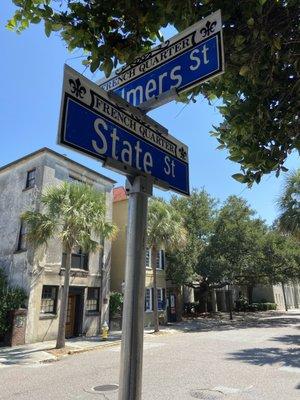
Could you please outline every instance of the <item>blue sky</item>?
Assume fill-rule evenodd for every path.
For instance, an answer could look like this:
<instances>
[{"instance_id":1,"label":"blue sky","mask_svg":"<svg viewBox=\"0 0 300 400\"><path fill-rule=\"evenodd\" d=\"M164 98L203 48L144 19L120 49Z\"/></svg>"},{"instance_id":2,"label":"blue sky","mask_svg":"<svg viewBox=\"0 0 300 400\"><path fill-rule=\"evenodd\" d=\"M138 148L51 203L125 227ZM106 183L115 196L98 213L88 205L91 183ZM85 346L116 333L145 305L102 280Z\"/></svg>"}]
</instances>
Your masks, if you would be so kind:
<instances>
[{"instance_id":1,"label":"blue sky","mask_svg":"<svg viewBox=\"0 0 300 400\"><path fill-rule=\"evenodd\" d=\"M64 63L68 64L82 74L84 68L79 57L83 52L68 53L58 34L53 34L48 39L44 34L42 24L32 26L20 35L7 31L4 26L7 20L13 13L14 8L9 1L2 2L0 17L1 66L0 115L1 128L0 167L37 149L47 146L83 164L116 180L118 185L124 184L124 177L101 167L100 163L73 151L56 145L56 141ZM191 187L199 188L203 187L212 195L222 202L231 194L243 196L264 220L271 224L277 213L275 202L280 192L284 175L278 178L273 175L266 176L261 183L250 189L232 179L231 175L239 171L239 165L227 160L227 152L216 150L218 142L209 135L212 125L220 122L221 118L216 105L210 107L203 98L199 97L196 103L186 106L172 102L153 111L150 115L169 130L171 134L187 144L190 149L190 179ZM300 166L300 157L295 152L285 165L292 170ZM103 76L99 72L93 75L86 71L85 75L95 81ZM156 190L157 194L168 198L169 193Z\"/></svg>"}]
</instances>

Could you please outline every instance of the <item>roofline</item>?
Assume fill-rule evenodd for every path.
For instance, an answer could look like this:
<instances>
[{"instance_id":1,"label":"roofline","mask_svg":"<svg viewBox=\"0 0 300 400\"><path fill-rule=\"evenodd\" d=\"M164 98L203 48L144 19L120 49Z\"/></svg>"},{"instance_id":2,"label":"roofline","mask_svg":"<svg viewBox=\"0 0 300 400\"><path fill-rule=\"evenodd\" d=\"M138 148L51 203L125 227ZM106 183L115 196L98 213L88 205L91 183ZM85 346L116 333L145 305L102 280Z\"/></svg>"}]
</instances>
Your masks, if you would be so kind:
<instances>
[{"instance_id":1,"label":"roofline","mask_svg":"<svg viewBox=\"0 0 300 400\"><path fill-rule=\"evenodd\" d=\"M42 153L47 153L47 152L56 156L66 161L81 167L94 174L114 184L116 183L116 181L100 173L99 173L92 169L83 165L83 164L77 162L71 159L66 156L59 153L47 147L43 147L38 150L31 153L12 162L0 167L0 172L1 172L10 167L35 156Z\"/></svg>"}]
</instances>

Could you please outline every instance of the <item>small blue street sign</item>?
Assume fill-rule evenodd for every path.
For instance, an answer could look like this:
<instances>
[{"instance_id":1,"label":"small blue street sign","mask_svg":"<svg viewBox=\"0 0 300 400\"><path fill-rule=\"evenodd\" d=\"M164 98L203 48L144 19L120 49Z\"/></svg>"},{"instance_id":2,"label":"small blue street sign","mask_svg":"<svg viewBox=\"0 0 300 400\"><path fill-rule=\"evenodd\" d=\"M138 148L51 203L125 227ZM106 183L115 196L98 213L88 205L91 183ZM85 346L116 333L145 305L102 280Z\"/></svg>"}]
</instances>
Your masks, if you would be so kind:
<instances>
[{"instance_id":1,"label":"small blue street sign","mask_svg":"<svg viewBox=\"0 0 300 400\"><path fill-rule=\"evenodd\" d=\"M219 10L206 18L201 20L189 28L158 46L149 52L136 59L131 64L117 70L113 76L98 82L101 88L107 91L113 91L131 104L147 111L174 99L181 93L190 89L199 84L224 72L224 65L222 31L221 12Z\"/></svg>"},{"instance_id":2,"label":"small blue street sign","mask_svg":"<svg viewBox=\"0 0 300 400\"><path fill-rule=\"evenodd\" d=\"M165 129L123 100L110 95L94 83L67 66L65 66L60 121L58 135L58 143L74 149L104 162L105 166L117 170L126 175L143 175L152 177L154 185L188 195L189 191L188 147L167 133Z\"/></svg>"}]
</instances>

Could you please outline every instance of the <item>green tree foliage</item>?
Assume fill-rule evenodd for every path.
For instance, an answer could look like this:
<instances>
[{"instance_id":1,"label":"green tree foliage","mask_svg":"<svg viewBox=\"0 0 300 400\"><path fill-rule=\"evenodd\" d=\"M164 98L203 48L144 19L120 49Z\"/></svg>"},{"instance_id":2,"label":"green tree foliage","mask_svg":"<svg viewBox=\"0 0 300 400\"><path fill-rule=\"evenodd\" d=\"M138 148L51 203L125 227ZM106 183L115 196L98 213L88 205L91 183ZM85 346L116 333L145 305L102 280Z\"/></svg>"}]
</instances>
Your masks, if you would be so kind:
<instances>
[{"instance_id":1,"label":"green tree foliage","mask_svg":"<svg viewBox=\"0 0 300 400\"><path fill-rule=\"evenodd\" d=\"M153 304L153 319L155 332L159 331L158 311L157 288L157 283L156 264L157 254L160 249L164 249L170 252L178 251L184 247L186 243L186 231L183 223L183 219L179 212L174 207L163 200L158 198L151 198L149 201L148 211L147 232L147 242L148 246L151 250L151 254L153 277L153 289L154 293Z\"/></svg>"},{"instance_id":2,"label":"green tree foliage","mask_svg":"<svg viewBox=\"0 0 300 400\"><path fill-rule=\"evenodd\" d=\"M27 240L35 246L39 246L46 245L49 240L54 237L61 240L66 253L65 277L61 304L59 316L59 327L56 347L61 348L65 346L65 328L69 287L71 263L71 255L75 246L79 246L86 252L93 252L100 248L100 240L95 240L95 235L103 239L108 238L112 238L116 232L116 227L110 223L106 221L106 205L105 194L98 191L89 185L65 183L57 187L50 187L41 197L41 202L44 212L29 211L25 212L22 217L28 227Z\"/></svg>"},{"instance_id":3,"label":"green tree foliage","mask_svg":"<svg viewBox=\"0 0 300 400\"><path fill-rule=\"evenodd\" d=\"M217 210L216 209L217 202L204 190L199 191L193 188L190 197L183 197L173 196L170 203L177 211L182 216L187 233L186 242L186 246L181 249L177 249L168 253L168 261L167 272L169 279L179 284L192 284L195 280L199 280L197 265L204 248L213 232L214 222Z\"/></svg>"},{"instance_id":4,"label":"green tree foliage","mask_svg":"<svg viewBox=\"0 0 300 400\"><path fill-rule=\"evenodd\" d=\"M278 202L278 204L280 211L280 215L278 221L278 226L283 232L288 233L292 235L300 241L300 169L296 170L288 175L286 180L284 189L282 194Z\"/></svg>"},{"instance_id":5,"label":"green tree foliage","mask_svg":"<svg viewBox=\"0 0 300 400\"><path fill-rule=\"evenodd\" d=\"M270 230L265 236L262 244L263 262L266 271L268 275L268 282L276 284L280 282L286 283L291 280L300 279L300 251L299 242L294 238L283 234L277 230Z\"/></svg>"},{"instance_id":6,"label":"green tree foliage","mask_svg":"<svg viewBox=\"0 0 300 400\"><path fill-rule=\"evenodd\" d=\"M215 231L203 253L199 265L199 274L210 284L222 284L222 282L248 286L250 300L253 287L258 283L267 284L273 284L297 278L299 274L300 262L300 250L292 239L284 236L277 231L270 231L261 219L255 218L255 214L244 200L235 196L230 196L221 209L215 224Z\"/></svg>"},{"instance_id":7,"label":"green tree foliage","mask_svg":"<svg viewBox=\"0 0 300 400\"><path fill-rule=\"evenodd\" d=\"M6 27L19 33L33 23L44 22L46 35L50 36L51 32L59 31L69 50L82 49L86 55L83 62L93 71L99 68L108 76L119 63L129 63L139 54L148 51L156 40L161 38L160 29L170 24L180 31L218 9L222 10L226 71L224 75L199 86L186 96L181 97L183 101L200 93L210 100L220 97L224 104L219 108L224 120L222 124L214 128L213 134L220 143L219 148L226 148L229 152L229 159L241 164L241 172L232 176L239 181L249 184L260 181L262 175L274 171L278 174L286 169L283 163L294 148L300 150L299 121L299 52L296 48L299 44L299 0L249 0L245 1L219 0L205 0L201 2L190 0L157 0L151 1L129 0L12 0L18 8Z\"/></svg>"},{"instance_id":8,"label":"green tree foliage","mask_svg":"<svg viewBox=\"0 0 300 400\"><path fill-rule=\"evenodd\" d=\"M9 331L10 327L11 328L9 319L8 318L9 311L17 309L21 307L24 307L27 296L23 288L17 287L13 287L9 286L6 275L3 269L0 267L0 335L2 335Z\"/></svg>"}]
</instances>

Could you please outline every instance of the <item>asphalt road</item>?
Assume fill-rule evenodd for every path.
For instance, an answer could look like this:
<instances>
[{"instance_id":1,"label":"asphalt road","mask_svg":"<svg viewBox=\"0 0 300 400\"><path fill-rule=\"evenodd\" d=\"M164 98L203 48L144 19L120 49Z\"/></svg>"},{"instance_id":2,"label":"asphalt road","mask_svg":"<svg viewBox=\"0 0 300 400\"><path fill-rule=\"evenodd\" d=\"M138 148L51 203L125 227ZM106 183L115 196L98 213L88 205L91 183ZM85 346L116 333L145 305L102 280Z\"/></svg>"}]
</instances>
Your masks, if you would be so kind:
<instances>
[{"instance_id":1,"label":"asphalt road","mask_svg":"<svg viewBox=\"0 0 300 400\"><path fill-rule=\"evenodd\" d=\"M239 323L233 327L227 324L223 325L206 326L195 322L185 325L185 332L176 331L171 334L147 335L144 348L144 367L143 400L190 400L194 399L215 400L300 400L300 314L295 313L289 315L255 321L247 324ZM117 391L95 392L91 389L97 385L114 384L118 383L118 369L120 353L120 345L71 356L55 363L27 366L11 366L0 370L0 400L22 400L97 400L117 400Z\"/></svg>"}]
</instances>

